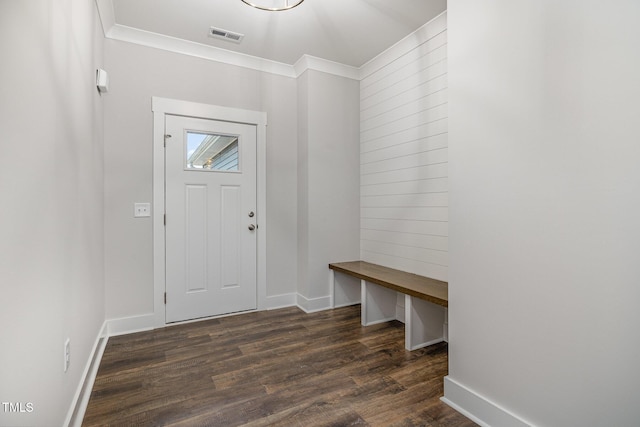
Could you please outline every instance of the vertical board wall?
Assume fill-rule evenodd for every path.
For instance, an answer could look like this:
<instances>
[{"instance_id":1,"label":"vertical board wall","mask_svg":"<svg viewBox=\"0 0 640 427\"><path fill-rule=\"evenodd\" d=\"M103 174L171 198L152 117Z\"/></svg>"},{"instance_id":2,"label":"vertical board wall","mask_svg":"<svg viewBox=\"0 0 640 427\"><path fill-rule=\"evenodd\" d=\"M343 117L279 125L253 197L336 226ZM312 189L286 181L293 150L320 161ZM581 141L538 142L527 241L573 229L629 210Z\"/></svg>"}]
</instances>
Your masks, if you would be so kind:
<instances>
[{"instance_id":1,"label":"vertical board wall","mask_svg":"<svg viewBox=\"0 0 640 427\"><path fill-rule=\"evenodd\" d=\"M362 79L360 88L361 202L361 258L366 261L447 281L448 259L448 148L447 47L446 14L442 14L427 24L410 38L405 39L365 67L369 75Z\"/></svg>"}]
</instances>

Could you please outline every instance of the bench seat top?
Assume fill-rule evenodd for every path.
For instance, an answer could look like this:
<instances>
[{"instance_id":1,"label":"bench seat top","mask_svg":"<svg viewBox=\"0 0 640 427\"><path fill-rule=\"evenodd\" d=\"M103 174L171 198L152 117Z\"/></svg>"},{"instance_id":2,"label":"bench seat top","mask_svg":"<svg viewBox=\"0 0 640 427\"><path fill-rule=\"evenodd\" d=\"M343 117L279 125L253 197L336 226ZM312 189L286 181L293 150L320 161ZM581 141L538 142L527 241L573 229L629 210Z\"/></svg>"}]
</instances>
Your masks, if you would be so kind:
<instances>
[{"instance_id":1,"label":"bench seat top","mask_svg":"<svg viewBox=\"0 0 640 427\"><path fill-rule=\"evenodd\" d=\"M448 308L448 283L446 282L398 270L362 261L352 261L350 262L333 263L329 264L329 268L342 273L347 274L378 285L386 287Z\"/></svg>"}]
</instances>

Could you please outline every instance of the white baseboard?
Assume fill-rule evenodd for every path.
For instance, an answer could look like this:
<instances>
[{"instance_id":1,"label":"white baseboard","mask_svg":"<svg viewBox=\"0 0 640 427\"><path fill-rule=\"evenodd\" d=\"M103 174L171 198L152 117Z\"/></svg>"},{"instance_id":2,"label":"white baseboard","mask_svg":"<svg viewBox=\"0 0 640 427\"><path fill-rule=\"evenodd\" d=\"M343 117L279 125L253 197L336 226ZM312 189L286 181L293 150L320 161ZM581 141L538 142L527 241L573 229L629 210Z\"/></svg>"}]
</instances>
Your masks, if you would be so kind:
<instances>
[{"instance_id":1,"label":"white baseboard","mask_svg":"<svg viewBox=\"0 0 640 427\"><path fill-rule=\"evenodd\" d=\"M88 360L79 382L77 389L66 417L64 425L68 427L80 427L82 423L100 363L104 351L108 340L107 333L107 322L105 321L102 326L94 343Z\"/></svg>"},{"instance_id":2,"label":"white baseboard","mask_svg":"<svg viewBox=\"0 0 640 427\"><path fill-rule=\"evenodd\" d=\"M447 376L444 379L444 396L440 400L483 427L529 427L533 425L484 397L466 387Z\"/></svg>"},{"instance_id":3,"label":"white baseboard","mask_svg":"<svg viewBox=\"0 0 640 427\"><path fill-rule=\"evenodd\" d=\"M267 310L271 310L288 307L296 306L297 297L297 293L288 293L290 294L285 294L270 296L267 297L267 301L266 308Z\"/></svg>"},{"instance_id":4,"label":"white baseboard","mask_svg":"<svg viewBox=\"0 0 640 427\"><path fill-rule=\"evenodd\" d=\"M151 314L107 320L108 328L107 330L108 336L114 336L128 334L138 332L151 330L156 327L155 321L155 316L152 312Z\"/></svg>"},{"instance_id":5,"label":"white baseboard","mask_svg":"<svg viewBox=\"0 0 640 427\"><path fill-rule=\"evenodd\" d=\"M115 336L128 334L145 331L152 330L158 327L154 313L148 313L150 314L122 318L110 319L106 321L108 326L107 333L108 336ZM271 296L267 297L266 310L270 310L299 305L297 301L298 294L294 293ZM320 303L312 300L310 306L314 307ZM219 316L213 316L210 318L221 317ZM197 319L194 321L199 321L204 319ZM185 322L176 322L180 324ZM229 316L227 314L223 316Z\"/></svg>"},{"instance_id":6,"label":"white baseboard","mask_svg":"<svg viewBox=\"0 0 640 427\"><path fill-rule=\"evenodd\" d=\"M309 313L331 309L331 296L327 296L309 299L300 294L297 294L296 305L305 312Z\"/></svg>"}]
</instances>

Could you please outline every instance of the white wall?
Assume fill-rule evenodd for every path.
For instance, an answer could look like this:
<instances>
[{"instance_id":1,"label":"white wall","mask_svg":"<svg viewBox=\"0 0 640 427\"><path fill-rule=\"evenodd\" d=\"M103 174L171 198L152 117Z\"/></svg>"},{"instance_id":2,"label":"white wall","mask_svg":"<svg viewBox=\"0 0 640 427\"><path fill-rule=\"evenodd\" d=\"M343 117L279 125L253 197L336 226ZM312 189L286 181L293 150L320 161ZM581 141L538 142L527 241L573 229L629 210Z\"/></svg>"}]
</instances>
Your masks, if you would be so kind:
<instances>
[{"instance_id":1,"label":"white wall","mask_svg":"<svg viewBox=\"0 0 640 427\"><path fill-rule=\"evenodd\" d=\"M450 370L445 396L493 425L517 425L514 415L531 424L543 426L638 426L640 404L637 387L640 382L639 286L640 222L640 56L638 52L640 3L634 0L603 2L532 0L513 1L452 0L448 1L450 117L450 261L449 278Z\"/></svg>"},{"instance_id":2,"label":"white wall","mask_svg":"<svg viewBox=\"0 0 640 427\"><path fill-rule=\"evenodd\" d=\"M152 227L150 219L133 219L133 202L152 202L152 124L151 97L155 96L267 112L268 117L267 138L267 296L295 293L297 272L295 267L297 230L296 217L297 168L296 137L297 108L295 79L260 72L109 39L105 43L105 67L110 74L111 90L105 102L105 136L106 282L107 318L113 319L153 313Z\"/></svg>"},{"instance_id":3,"label":"white wall","mask_svg":"<svg viewBox=\"0 0 640 427\"><path fill-rule=\"evenodd\" d=\"M103 114L102 101L95 88L95 70L101 65L103 38L93 0L70 1L33 0L0 2L0 129L0 292L0 402L32 403L33 412L9 413L0 405L0 425L59 426L64 423L104 319L103 242ZM66 337L71 341L71 363L68 372L63 373L63 348Z\"/></svg>"},{"instance_id":4,"label":"white wall","mask_svg":"<svg viewBox=\"0 0 640 427\"><path fill-rule=\"evenodd\" d=\"M447 48L446 13L424 26L414 35L371 62L365 69L370 71L360 84L360 136L361 228L360 245L361 259L378 264L442 280L447 280L448 251L448 193Z\"/></svg>"},{"instance_id":5,"label":"white wall","mask_svg":"<svg viewBox=\"0 0 640 427\"><path fill-rule=\"evenodd\" d=\"M299 125L298 130L298 227L298 305L309 311L330 307L329 271L328 263L359 259L359 151L358 142L359 124L358 120L359 90L359 81L307 69L298 80Z\"/></svg>"}]
</instances>

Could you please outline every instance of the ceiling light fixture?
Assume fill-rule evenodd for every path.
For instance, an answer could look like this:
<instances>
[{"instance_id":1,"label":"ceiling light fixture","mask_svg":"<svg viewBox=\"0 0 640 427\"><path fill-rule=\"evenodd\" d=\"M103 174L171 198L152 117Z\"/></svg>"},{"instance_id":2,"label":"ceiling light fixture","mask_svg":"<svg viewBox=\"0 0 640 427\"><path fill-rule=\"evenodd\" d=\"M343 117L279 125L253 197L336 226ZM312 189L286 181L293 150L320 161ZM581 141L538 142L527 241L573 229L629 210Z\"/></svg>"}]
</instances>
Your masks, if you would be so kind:
<instances>
[{"instance_id":1,"label":"ceiling light fixture","mask_svg":"<svg viewBox=\"0 0 640 427\"><path fill-rule=\"evenodd\" d=\"M283 11L291 9L301 4L305 0L240 0L248 5L261 10L272 11Z\"/></svg>"}]
</instances>

